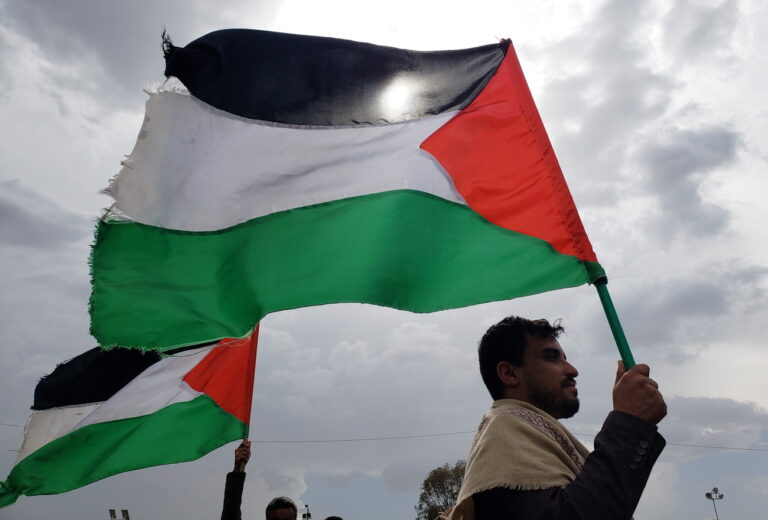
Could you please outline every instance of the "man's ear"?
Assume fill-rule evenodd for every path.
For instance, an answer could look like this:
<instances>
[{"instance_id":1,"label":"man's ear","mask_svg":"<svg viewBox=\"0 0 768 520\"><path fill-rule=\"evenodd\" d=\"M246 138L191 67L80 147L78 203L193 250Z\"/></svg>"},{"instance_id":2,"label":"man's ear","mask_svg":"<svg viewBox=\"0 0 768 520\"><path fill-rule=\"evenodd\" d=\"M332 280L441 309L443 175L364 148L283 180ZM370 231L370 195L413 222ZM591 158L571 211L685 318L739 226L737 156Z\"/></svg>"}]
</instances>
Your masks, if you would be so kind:
<instances>
[{"instance_id":1,"label":"man's ear","mask_svg":"<svg viewBox=\"0 0 768 520\"><path fill-rule=\"evenodd\" d=\"M519 367L505 361L500 361L497 365L497 375L505 386L516 387L520 384L519 373Z\"/></svg>"}]
</instances>

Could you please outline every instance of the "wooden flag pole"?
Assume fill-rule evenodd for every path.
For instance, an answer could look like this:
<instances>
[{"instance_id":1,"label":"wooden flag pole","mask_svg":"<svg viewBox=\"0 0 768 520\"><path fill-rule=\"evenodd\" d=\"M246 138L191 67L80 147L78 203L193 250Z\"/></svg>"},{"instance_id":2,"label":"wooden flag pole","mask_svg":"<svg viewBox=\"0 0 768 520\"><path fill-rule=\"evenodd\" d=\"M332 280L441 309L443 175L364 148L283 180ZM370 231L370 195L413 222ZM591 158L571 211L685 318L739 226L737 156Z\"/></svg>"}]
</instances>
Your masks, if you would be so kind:
<instances>
[{"instance_id":1,"label":"wooden flag pole","mask_svg":"<svg viewBox=\"0 0 768 520\"><path fill-rule=\"evenodd\" d=\"M626 370L628 370L636 364L630 348L608 290L607 285L607 278L598 279L594 284L597 290L599 296L611 330Z\"/></svg>"}]
</instances>

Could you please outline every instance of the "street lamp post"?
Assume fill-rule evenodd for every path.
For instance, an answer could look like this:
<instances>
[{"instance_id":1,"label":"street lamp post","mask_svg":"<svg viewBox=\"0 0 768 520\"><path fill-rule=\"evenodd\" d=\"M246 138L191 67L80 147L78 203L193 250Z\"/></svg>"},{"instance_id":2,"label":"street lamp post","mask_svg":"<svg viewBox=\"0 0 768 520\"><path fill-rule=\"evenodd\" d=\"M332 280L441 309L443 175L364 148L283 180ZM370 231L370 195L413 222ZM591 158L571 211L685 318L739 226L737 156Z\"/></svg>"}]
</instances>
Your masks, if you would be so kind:
<instances>
[{"instance_id":1,"label":"street lamp post","mask_svg":"<svg viewBox=\"0 0 768 520\"><path fill-rule=\"evenodd\" d=\"M719 520L719 515L718 517L717 509L715 504L716 500L720 500L724 498L724 494L719 492L718 487L713 487L712 491L705 493L706 498L712 500L716 516L716 520Z\"/></svg>"}]
</instances>

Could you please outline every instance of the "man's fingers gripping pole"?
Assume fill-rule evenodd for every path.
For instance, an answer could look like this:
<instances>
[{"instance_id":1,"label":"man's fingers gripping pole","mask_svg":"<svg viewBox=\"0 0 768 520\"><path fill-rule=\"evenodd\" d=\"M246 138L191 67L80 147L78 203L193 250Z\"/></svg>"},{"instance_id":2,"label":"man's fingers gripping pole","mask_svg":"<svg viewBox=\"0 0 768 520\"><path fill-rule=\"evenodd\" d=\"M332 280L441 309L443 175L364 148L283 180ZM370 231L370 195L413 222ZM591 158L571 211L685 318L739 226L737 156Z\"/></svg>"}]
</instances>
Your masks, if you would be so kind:
<instances>
[{"instance_id":1,"label":"man's fingers gripping pole","mask_svg":"<svg viewBox=\"0 0 768 520\"><path fill-rule=\"evenodd\" d=\"M617 371L615 381L616 384L626 372L623 361L619 360L618 363Z\"/></svg>"},{"instance_id":2,"label":"man's fingers gripping pole","mask_svg":"<svg viewBox=\"0 0 768 520\"><path fill-rule=\"evenodd\" d=\"M250 457L250 450L251 442L247 439L243 439L240 444L235 450L235 462L233 471L238 472L244 472L245 467Z\"/></svg>"}]
</instances>

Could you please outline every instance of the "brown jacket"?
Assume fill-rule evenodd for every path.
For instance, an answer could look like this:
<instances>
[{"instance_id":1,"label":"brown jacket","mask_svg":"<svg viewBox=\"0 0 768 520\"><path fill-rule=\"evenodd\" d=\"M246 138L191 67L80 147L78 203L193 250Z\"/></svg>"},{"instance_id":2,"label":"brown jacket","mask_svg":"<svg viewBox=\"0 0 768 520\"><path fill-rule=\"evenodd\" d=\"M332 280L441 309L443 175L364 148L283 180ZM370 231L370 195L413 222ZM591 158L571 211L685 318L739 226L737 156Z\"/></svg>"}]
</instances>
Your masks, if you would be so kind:
<instances>
[{"instance_id":1,"label":"brown jacket","mask_svg":"<svg viewBox=\"0 0 768 520\"><path fill-rule=\"evenodd\" d=\"M574 520L578 519L603 520L627 520L631 518L640 498L654 464L666 444L656 427L634 416L620 412L610 412L594 442L594 450L586 459L581 471L572 482L562 487L554 487L537 490L516 490L499 487L473 494L475 520Z\"/></svg>"}]
</instances>

